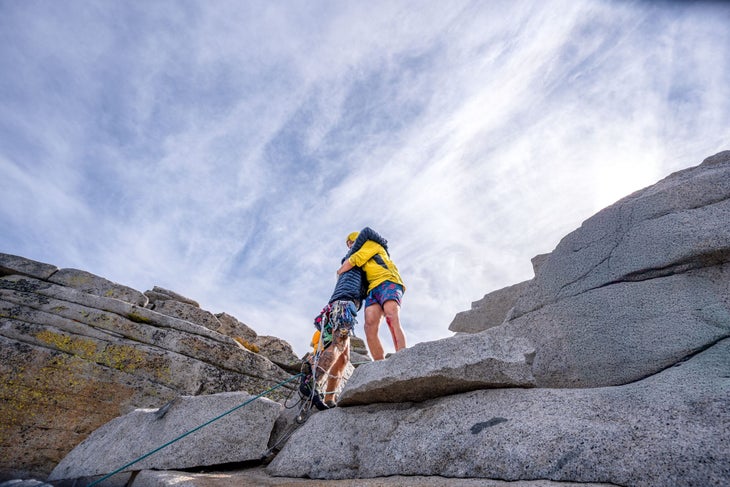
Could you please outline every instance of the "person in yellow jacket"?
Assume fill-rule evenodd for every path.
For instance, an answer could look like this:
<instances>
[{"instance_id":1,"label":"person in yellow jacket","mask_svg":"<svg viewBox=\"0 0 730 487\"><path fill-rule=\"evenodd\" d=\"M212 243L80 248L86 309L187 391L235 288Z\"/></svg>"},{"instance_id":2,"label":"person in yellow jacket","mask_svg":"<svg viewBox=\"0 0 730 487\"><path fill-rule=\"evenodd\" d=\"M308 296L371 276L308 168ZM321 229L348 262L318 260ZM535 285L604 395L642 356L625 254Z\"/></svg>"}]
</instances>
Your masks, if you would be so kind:
<instances>
[{"instance_id":1,"label":"person in yellow jacket","mask_svg":"<svg viewBox=\"0 0 730 487\"><path fill-rule=\"evenodd\" d=\"M368 293L365 302L365 322L364 329L369 350L374 360L384 360L384 351L378 335L379 326L383 315L390 330L396 352L406 347L406 340L399 316L402 298L405 291L405 286L396 266L391 260L387 248L387 241L371 229L367 227L360 232L352 232L347 236L346 243L351 250L341 266L337 271L338 275L348 271L354 267L359 267L364 271L368 284Z\"/></svg>"}]
</instances>

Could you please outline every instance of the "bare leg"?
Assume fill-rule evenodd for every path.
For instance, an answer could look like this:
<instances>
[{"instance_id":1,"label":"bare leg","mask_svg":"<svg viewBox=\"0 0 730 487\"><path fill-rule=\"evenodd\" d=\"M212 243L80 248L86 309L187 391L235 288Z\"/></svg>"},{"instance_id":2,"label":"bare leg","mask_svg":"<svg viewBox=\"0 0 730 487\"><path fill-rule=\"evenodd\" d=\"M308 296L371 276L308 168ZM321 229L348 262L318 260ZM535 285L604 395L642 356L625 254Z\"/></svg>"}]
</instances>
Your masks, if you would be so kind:
<instances>
[{"instance_id":1,"label":"bare leg","mask_svg":"<svg viewBox=\"0 0 730 487\"><path fill-rule=\"evenodd\" d=\"M338 337L331 347L335 349L333 354L337 357L328 372L328 376L325 394L324 398L325 402L334 401L335 394L341 382L343 374L350 359L350 340L348 335L344 337Z\"/></svg>"},{"instance_id":2,"label":"bare leg","mask_svg":"<svg viewBox=\"0 0 730 487\"><path fill-rule=\"evenodd\" d=\"M384 359L384 353L383 348L378 336L378 331L380 322L383 315L383 310L379 304L372 304L365 309L365 322L364 329L369 350L373 360L380 360Z\"/></svg>"},{"instance_id":3,"label":"bare leg","mask_svg":"<svg viewBox=\"0 0 730 487\"><path fill-rule=\"evenodd\" d=\"M384 303L383 308L387 323L390 329L394 345L396 352L406 347L406 338L400 323L399 314L400 307L396 301L390 300Z\"/></svg>"},{"instance_id":4,"label":"bare leg","mask_svg":"<svg viewBox=\"0 0 730 487\"><path fill-rule=\"evenodd\" d=\"M320 354L316 364L316 368L313 367L318 389L321 390L321 386L325 383L328 371L333 365L337 358L334 344L332 344Z\"/></svg>"}]
</instances>

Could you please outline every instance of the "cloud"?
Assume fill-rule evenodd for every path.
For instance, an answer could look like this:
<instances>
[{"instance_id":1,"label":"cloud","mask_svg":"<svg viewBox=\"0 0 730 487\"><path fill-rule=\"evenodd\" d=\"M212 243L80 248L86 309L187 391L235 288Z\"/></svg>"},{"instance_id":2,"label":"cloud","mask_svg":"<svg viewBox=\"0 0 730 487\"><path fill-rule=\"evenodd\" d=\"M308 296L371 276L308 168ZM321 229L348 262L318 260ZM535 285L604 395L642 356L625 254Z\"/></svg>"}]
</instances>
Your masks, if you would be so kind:
<instances>
[{"instance_id":1,"label":"cloud","mask_svg":"<svg viewBox=\"0 0 730 487\"><path fill-rule=\"evenodd\" d=\"M384 234L407 285L402 315L410 343L447 336L451 318L485 293L532 277L531 256L548 251L586 218L625 195L728 146L730 114L727 23L730 9L721 3L527 2L336 2L215 2L156 2L152 5L87 1L63 5L43 0L0 5L0 68L5 74L0 81L0 189L12 198L0 210L0 251L84 269L141 290L160 285L197 299L207 310L229 312L261 333L283 337L303 353L312 333L311 321L331 294L347 233L367 225ZM382 329L383 344L389 349L390 335Z\"/></svg>"}]
</instances>

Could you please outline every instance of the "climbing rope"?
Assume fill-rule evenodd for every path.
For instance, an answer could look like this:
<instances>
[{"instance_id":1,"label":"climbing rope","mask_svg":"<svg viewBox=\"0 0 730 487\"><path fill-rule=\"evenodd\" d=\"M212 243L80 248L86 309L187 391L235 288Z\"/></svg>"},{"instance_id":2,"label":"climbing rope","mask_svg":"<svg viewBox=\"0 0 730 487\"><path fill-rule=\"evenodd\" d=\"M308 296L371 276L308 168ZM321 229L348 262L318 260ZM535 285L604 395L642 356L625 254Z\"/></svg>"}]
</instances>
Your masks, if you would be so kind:
<instances>
[{"instance_id":1,"label":"climbing rope","mask_svg":"<svg viewBox=\"0 0 730 487\"><path fill-rule=\"evenodd\" d=\"M299 373L290 377L284 381L237 406L202 424L171 440L157 448L128 463L103 477L91 483L86 487L92 487L100 483L121 472L131 466L152 455L208 425L245 406L271 392L300 377L303 374Z\"/></svg>"},{"instance_id":2,"label":"climbing rope","mask_svg":"<svg viewBox=\"0 0 730 487\"><path fill-rule=\"evenodd\" d=\"M299 410L291 430L287 433L270 448L267 454L273 451L280 443L291 435L296 428L307 420L314 405L319 410L325 410L330 408L322 401L325 396L337 393L337 391L321 391L328 379L333 378L339 380L345 379L344 374L331 374L328 368L320 366L320 360L327 349L335 343L337 333L343 336L354 335L354 327L356 323L356 310L354 304L348 301L336 301L326 305L314 321L315 326L319 331L316 341L312 343L314 349L303 358L301 373L302 379L298 389L300 400L292 406L287 406L291 395L284 402L285 407L289 409L299 406Z\"/></svg>"}]
</instances>

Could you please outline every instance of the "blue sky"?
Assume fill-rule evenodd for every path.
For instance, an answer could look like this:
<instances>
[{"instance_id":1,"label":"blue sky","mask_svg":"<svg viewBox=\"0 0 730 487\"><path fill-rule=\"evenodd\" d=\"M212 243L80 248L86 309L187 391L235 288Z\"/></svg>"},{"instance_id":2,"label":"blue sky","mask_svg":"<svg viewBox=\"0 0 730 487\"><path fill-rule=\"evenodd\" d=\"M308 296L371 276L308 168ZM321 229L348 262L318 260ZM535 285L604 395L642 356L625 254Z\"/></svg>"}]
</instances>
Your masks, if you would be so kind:
<instances>
[{"instance_id":1,"label":"blue sky","mask_svg":"<svg viewBox=\"0 0 730 487\"><path fill-rule=\"evenodd\" d=\"M451 319L486 293L533 277L530 258L552 250L560 239L606 205L730 146L730 5L723 2L539 1L164 1L0 0L0 251L61 266L82 269L143 291L158 285L198 300L207 311L230 313L262 334L285 338L302 355L313 330L312 321L331 294L347 233L369 225L389 240L391 253L407 285L401 316L410 344L448 336ZM381 331L386 351L393 349L384 324Z\"/></svg>"}]
</instances>

